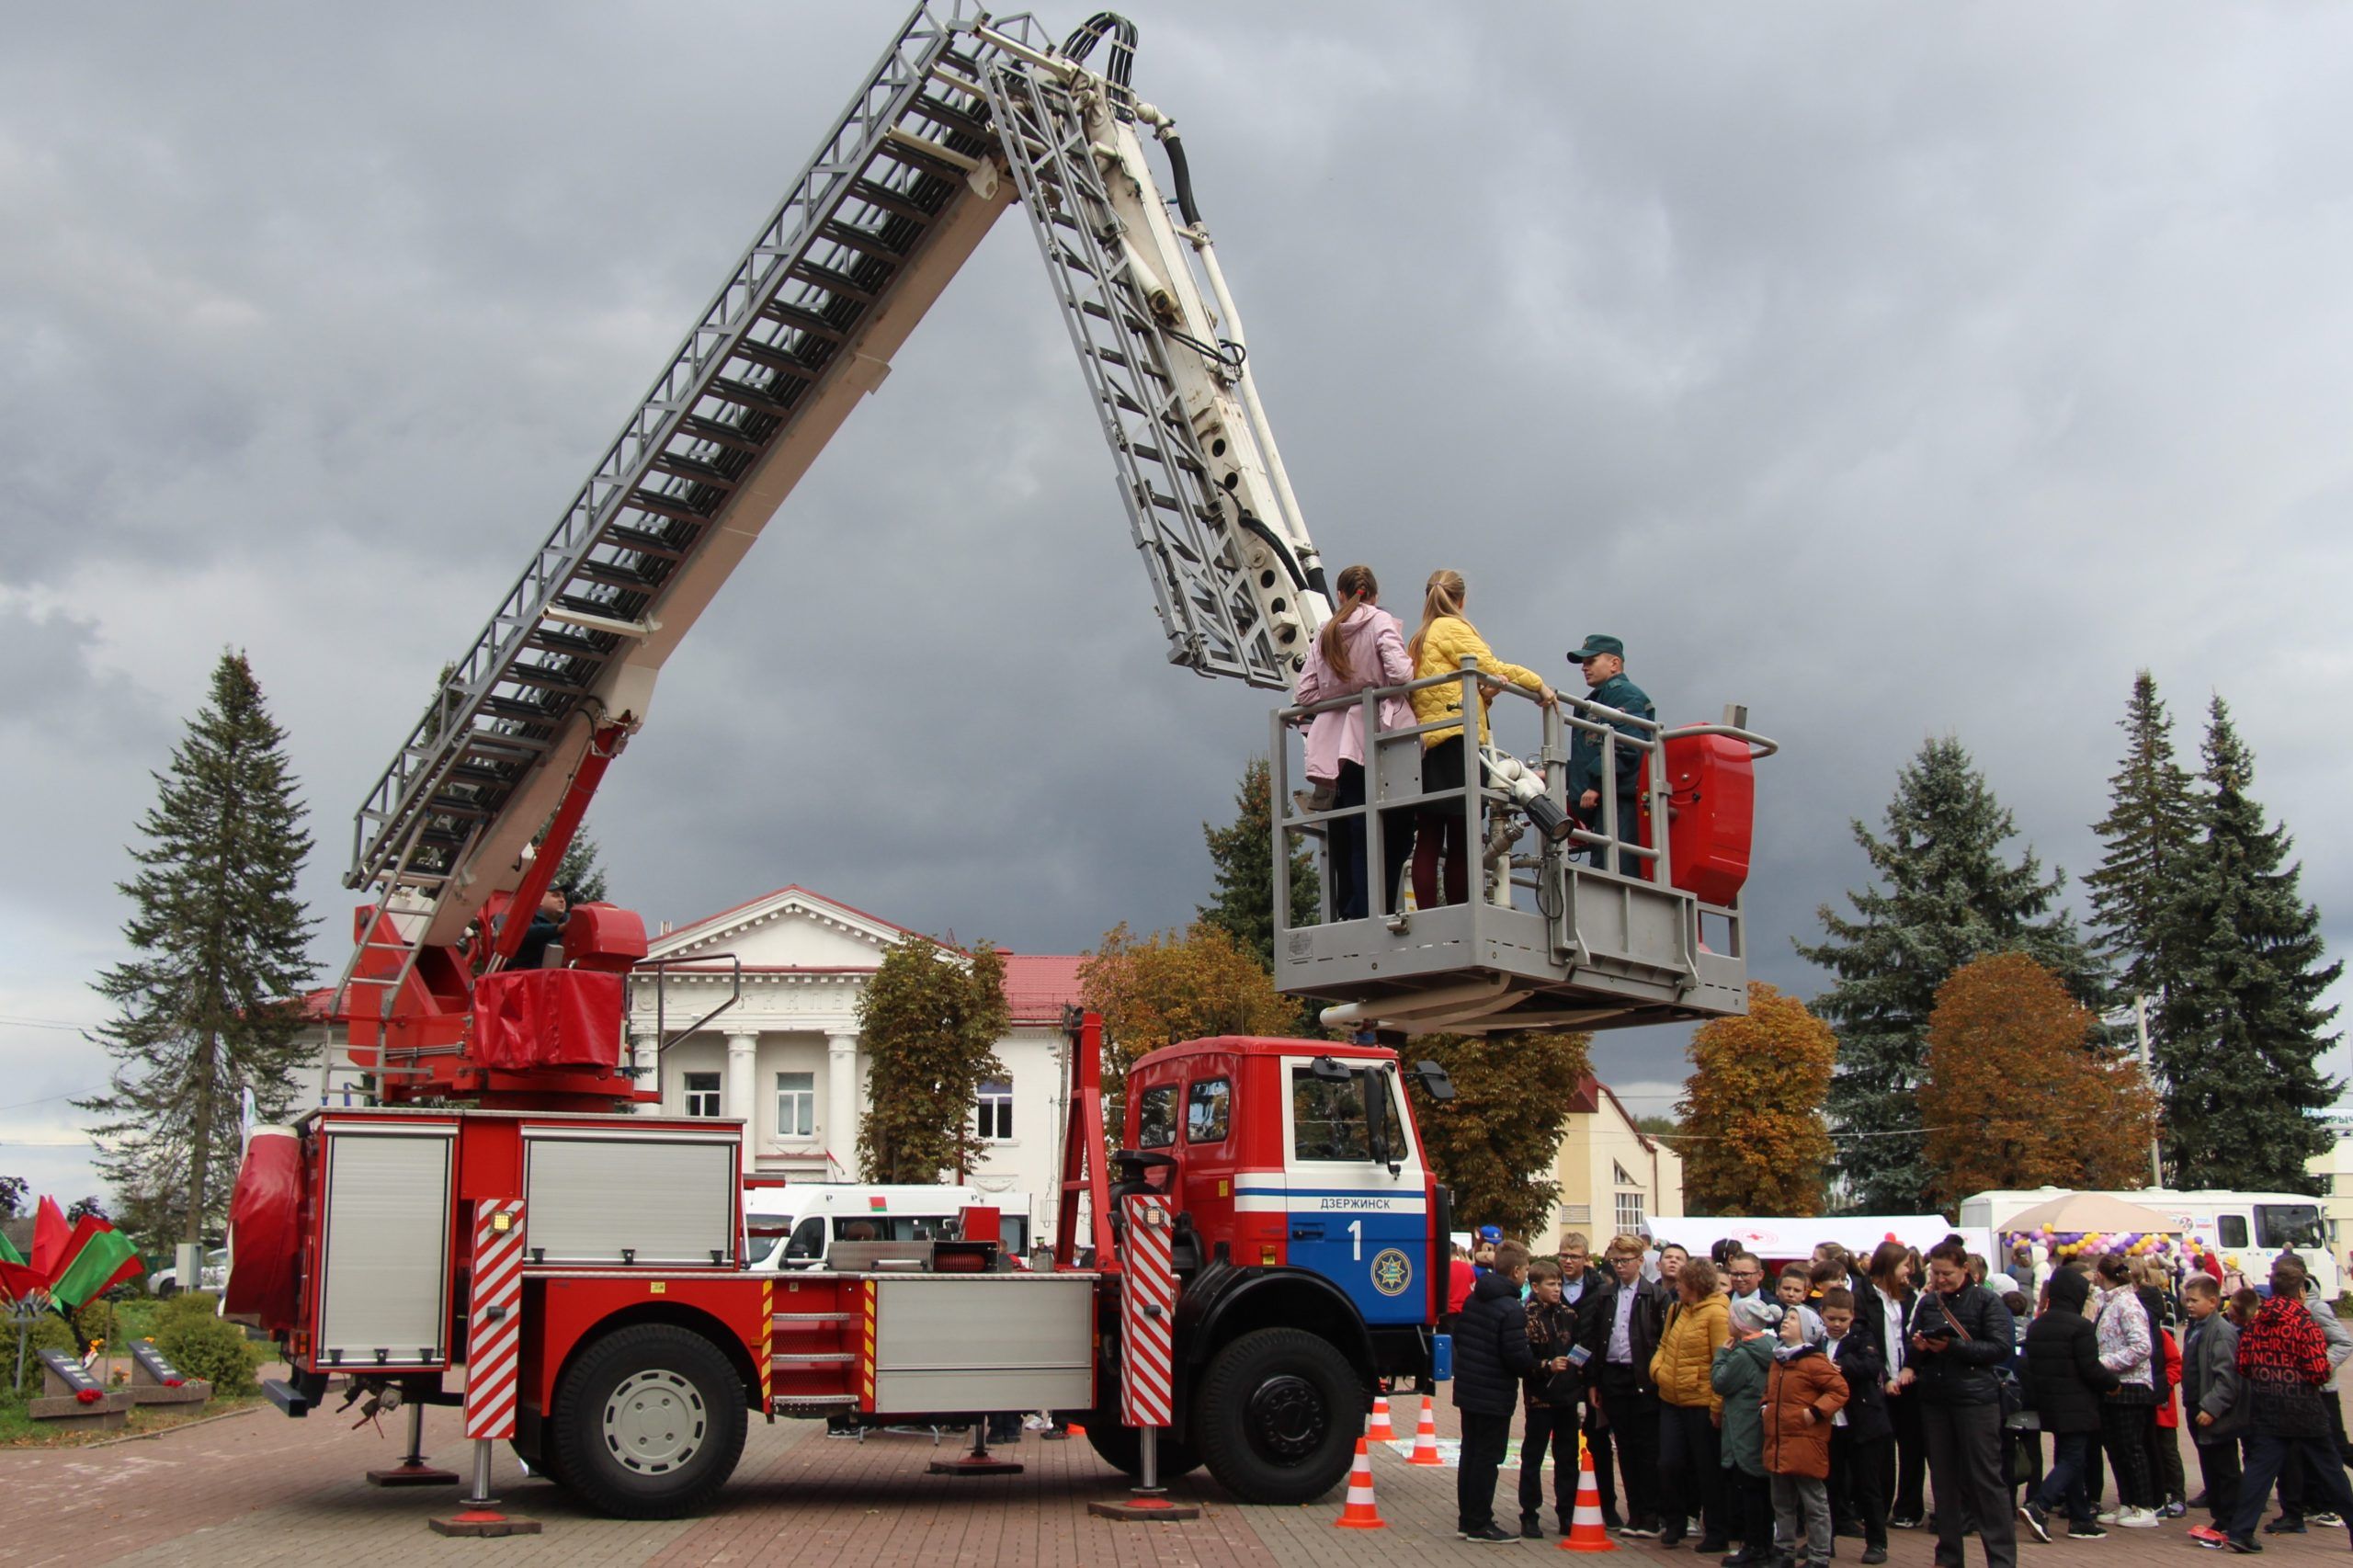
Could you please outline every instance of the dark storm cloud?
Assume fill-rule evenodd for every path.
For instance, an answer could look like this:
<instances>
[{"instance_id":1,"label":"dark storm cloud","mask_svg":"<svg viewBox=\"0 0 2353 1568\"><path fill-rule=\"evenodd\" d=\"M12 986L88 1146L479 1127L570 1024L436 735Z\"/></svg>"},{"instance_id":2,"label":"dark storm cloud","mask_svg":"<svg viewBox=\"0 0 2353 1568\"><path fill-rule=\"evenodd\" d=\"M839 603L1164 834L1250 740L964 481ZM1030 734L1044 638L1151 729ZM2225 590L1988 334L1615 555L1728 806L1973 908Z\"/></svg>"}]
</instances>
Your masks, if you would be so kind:
<instances>
[{"instance_id":1,"label":"dark storm cloud","mask_svg":"<svg viewBox=\"0 0 2353 1568\"><path fill-rule=\"evenodd\" d=\"M1742 700L1787 749L1764 773L1752 942L1765 977L1812 993L1787 939L1865 873L1846 822L1880 813L1898 767L1931 734L1961 734L2047 861L2086 869L2132 670L2153 665L2193 745L2210 689L2229 696L2340 939L2353 881L2336 802L2353 653L2344 631L2353 224L2343 145L2350 17L2309 7L1626 7L1142 6L1138 87L1180 119L1289 465L1328 560L1372 562L1407 619L1429 568L1457 566L1497 649L1557 678L1583 632L1616 631L1669 718ZM887 39L888 7L503 10L425 6L362 18L307 8L30 14L0 64L0 583L45 611L66 693L20 720L18 809L53 824L37 869L12 863L8 903L63 875L76 941L103 940L129 826L221 646L246 645L292 742L322 843L306 890L332 913L350 806ZM1199 822L1220 817L1267 718L1256 695L1168 669L1095 427L1021 218L1008 214L665 672L660 700L593 814L619 897L678 920L798 881L911 925L1041 950L1084 947L1112 922L1181 922L1207 892ZM1607 1041L1604 1070L1625 1080L1679 1078L1678 1039ZM91 712L117 716L108 748L86 744Z\"/></svg>"}]
</instances>

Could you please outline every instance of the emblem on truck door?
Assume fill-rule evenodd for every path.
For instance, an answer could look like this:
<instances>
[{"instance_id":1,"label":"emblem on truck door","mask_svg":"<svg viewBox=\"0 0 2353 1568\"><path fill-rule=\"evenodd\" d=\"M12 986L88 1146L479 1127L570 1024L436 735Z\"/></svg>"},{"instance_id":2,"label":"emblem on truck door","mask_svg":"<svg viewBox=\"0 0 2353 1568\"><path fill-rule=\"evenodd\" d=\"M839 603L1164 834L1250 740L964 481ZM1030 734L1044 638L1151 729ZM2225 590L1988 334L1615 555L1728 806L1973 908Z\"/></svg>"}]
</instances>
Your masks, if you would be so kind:
<instances>
[{"instance_id":1,"label":"emblem on truck door","mask_svg":"<svg viewBox=\"0 0 2353 1568\"><path fill-rule=\"evenodd\" d=\"M1410 1259L1404 1252L1395 1248L1388 1248L1377 1255L1371 1265L1371 1279L1374 1287L1385 1296L1395 1297L1406 1290L1412 1282L1413 1270Z\"/></svg>"}]
</instances>

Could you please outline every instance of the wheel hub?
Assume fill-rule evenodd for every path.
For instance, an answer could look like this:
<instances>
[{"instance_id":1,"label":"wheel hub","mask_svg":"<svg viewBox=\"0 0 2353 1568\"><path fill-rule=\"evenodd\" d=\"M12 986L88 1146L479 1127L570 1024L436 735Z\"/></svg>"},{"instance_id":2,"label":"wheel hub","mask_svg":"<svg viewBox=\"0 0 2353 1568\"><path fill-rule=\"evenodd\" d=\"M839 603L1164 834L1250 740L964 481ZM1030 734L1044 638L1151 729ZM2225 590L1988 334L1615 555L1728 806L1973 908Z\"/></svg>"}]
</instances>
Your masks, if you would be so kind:
<instances>
[{"instance_id":1,"label":"wheel hub","mask_svg":"<svg viewBox=\"0 0 2353 1568\"><path fill-rule=\"evenodd\" d=\"M663 1474L684 1465L702 1448L710 1420L703 1400L690 1381L676 1372L657 1369L634 1372L617 1386L605 1403L600 1428L607 1449L622 1467L640 1474Z\"/></svg>"},{"instance_id":2,"label":"wheel hub","mask_svg":"<svg viewBox=\"0 0 2353 1568\"><path fill-rule=\"evenodd\" d=\"M1268 1378L1253 1392L1246 1404L1246 1431L1252 1447L1264 1458L1276 1463L1296 1463L1316 1451L1325 1433L1328 1419L1321 1395L1311 1381L1294 1375L1283 1374Z\"/></svg>"}]
</instances>

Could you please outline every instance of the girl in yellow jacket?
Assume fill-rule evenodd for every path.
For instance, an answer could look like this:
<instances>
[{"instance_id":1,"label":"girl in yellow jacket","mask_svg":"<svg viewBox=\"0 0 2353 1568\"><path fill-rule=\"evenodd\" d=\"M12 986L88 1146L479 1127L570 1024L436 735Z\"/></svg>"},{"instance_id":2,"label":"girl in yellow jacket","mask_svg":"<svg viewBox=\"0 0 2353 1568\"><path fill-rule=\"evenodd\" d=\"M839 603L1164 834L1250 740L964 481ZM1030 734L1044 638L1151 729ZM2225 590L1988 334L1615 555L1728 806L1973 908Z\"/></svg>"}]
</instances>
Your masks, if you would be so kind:
<instances>
[{"instance_id":1,"label":"girl in yellow jacket","mask_svg":"<svg viewBox=\"0 0 2353 1568\"><path fill-rule=\"evenodd\" d=\"M1459 671L1462 658L1475 655L1481 675L1535 692L1548 705L1555 700L1555 691L1532 671L1499 659L1463 615L1467 587L1460 573L1440 568L1427 580L1424 618L1408 646L1415 679ZM1458 800L1427 801L1416 810L1413 880L1416 906L1425 909L1468 901L1470 858L1476 846L1466 840L1466 818ZM1460 790L1465 783L1464 732L1460 722L1423 733L1422 782L1424 792ZM1417 725L1462 715L1462 686L1449 681L1411 693ZM1491 694L1482 687L1478 738L1483 744L1490 738L1487 707ZM1439 898L1440 860L1444 860L1444 899Z\"/></svg>"},{"instance_id":2,"label":"girl in yellow jacket","mask_svg":"<svg viewBox=\"0 0 2353 1568\"><path fill-rule=\"evenodd\" d=\"M1722 1398L1713 1388L1711 1373L1715 1350L1730 1339L1730 1302L1718 1292L1715 1268L1706 1258L1686 1261L1677 1277L1678 1301L1670 1308L1650 1369L1661 1403L1658 1452L1665 1506L1660 1545L1672 1547L1682 1540L1686 1519L1697 1515L1702 1520L1703 1537L1697 1549L1703 1553L1721 1553L1727 1549L1725 1494L1720 1443Z\"/></svg>"}]
</instances>

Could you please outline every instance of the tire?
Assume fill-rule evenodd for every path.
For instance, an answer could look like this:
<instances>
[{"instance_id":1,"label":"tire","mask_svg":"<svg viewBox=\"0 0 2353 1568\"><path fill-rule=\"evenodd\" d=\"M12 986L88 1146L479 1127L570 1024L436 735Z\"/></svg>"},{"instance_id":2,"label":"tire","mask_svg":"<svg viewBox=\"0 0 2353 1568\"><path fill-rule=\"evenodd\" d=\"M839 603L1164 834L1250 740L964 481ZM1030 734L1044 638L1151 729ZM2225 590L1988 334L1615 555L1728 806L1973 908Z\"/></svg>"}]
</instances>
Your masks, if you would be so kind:
<instances>
[{"instance_id":1,"label":"tire","mask_svg":"<svg viewBox=\"0 0 2353 1568\"><path fill-rule=\"evenodd\" d=\"M1118 1412L1097 1410L1086 1419L1086 1436L1090 1445L1104 1462L1131 1477L1142 1477L1141 1436L1139 1429L1120 1425ZM1157 1445L1157 1478L1164 1483L1199 1469L1203 1460L1193 1445L1177 1441L1164 1432Z\"/></svg>"},{"instance_id":2,"label":"tire","mask_svg":"<svg viewBox=\"0 0 2353 1568\"><path fill-rule=\"evenodd\" d=\"M551 1478L591 1509L618 1518L650 1519L684 1517L703 1506L727 1480L740 1459L745 1437L747 1401L736 1369L718 1346L694 1331L668 1324L639 1324L616 1331L590 1346L563 1375L541 1443Z\"/></svg>"},{"instance_id":3,"label":"tire","mask_svg":"<svg viewBox=\"0 0 2353 1568\"><path fill-rule=\"evenodd\" d=\"M1368 1399L1349 1360L1327 1341L1302 1330L1269 1327L1241 1335L1214 1355L1199 1387L1188 1429L1211 1475L1235 1497L1248 1503L1294 1505L1308 1503L1332 1491L1349 1472L1356 1441L1362 1434Z\"/></svg>"},{"instance_id":4,"label":"tire","mask_svg":"<svg viewBox=\"0 0 2353 1568\"><path fill-rule=\"evenodd\" d=\"M159 1285L155 1293L158 1300L168 1300L177 1293L179 1288L176 1281L167 1280Z\"/></svg>"}]
</instances>

